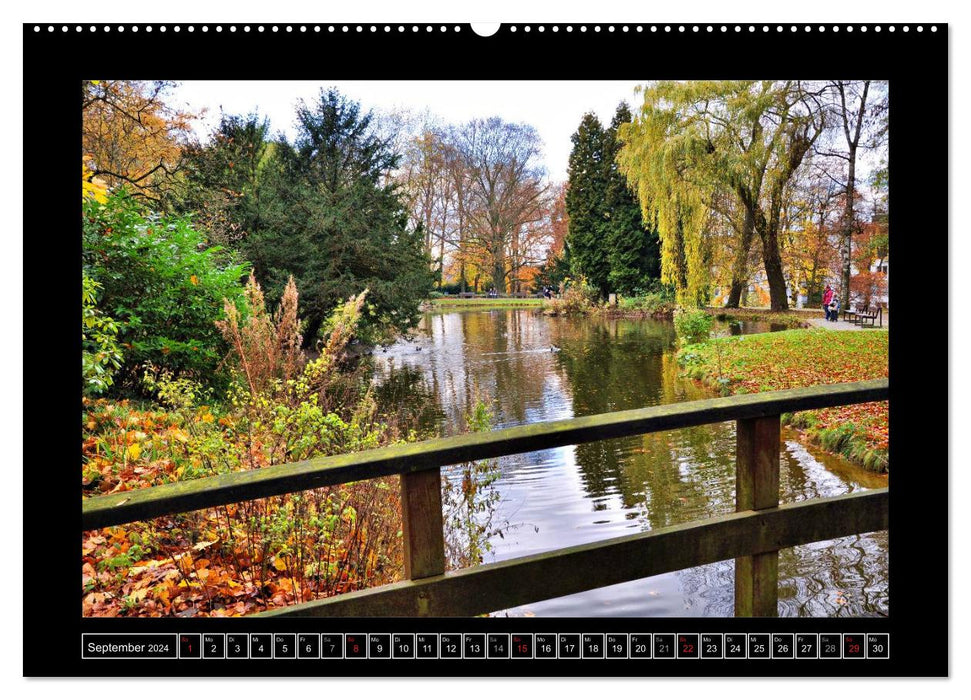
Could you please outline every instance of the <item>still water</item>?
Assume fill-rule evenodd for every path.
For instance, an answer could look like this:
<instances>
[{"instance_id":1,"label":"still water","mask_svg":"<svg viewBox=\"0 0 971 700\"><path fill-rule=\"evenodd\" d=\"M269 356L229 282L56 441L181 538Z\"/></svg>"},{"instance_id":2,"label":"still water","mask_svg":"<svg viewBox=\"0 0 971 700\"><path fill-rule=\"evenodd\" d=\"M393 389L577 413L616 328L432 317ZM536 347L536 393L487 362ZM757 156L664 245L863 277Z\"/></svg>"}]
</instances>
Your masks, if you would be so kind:
<instances>
[{"instance_id":1,"label":"still water","mask_svg":"<svg viewBox=\"0 0 971 700\"><path fill-rule=\"evenodd\" d=\"M375 372L380 383L406 393L426 420L438 422L444 435L461 432L466 414L480 397L492 406L496 428L703 398L706 390L678 376L673 325L651 320L545 317L530 308L425 314L416 336L375 354ZM501 475L496 485L501 497L493 523L504 523L502 536L493 537L485 563L651 530L734 511L734 422L513 455L499 460ZM780 551L780 616L872 616L889 614L887 534L874 532ZM733 616L733 561L725 561L496 612L503 616ZM801 443L796 432L783 429L780 500L784 503L886 486L887 478L867 472ZM741 332L771 330L749 324Z\"/></svg>"}]
</instances>

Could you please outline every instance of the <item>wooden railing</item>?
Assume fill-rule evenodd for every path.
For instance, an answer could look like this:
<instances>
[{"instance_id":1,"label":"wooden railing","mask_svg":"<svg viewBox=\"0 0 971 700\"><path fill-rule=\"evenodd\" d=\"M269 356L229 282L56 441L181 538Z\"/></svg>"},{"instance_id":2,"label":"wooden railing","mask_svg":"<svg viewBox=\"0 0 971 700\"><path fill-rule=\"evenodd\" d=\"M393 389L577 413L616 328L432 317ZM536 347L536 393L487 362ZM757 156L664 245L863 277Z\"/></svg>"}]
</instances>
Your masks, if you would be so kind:
<instances>
[{"instance_id":1,"label":"wooden railing","mask_svg":"<svg viewBox=\"0 0 971 700\"><path fill-rule=\"evenodd\" d=\"M883 379L664 405L476 433L222 475L91 498L83 501L82 528L88 530L164 515L400 473L405 573L405 581L269 611L260 616L469 616L723 560L735 558L735 616L777 616L778 549L888 528L889 490L885 488L779 506L780 416L784 413L889 399L889 380ZM729 420L736 420L736 513L696 522L446 573L445 567L440 468L444 465Z\"/></svg>"}]
</instances>

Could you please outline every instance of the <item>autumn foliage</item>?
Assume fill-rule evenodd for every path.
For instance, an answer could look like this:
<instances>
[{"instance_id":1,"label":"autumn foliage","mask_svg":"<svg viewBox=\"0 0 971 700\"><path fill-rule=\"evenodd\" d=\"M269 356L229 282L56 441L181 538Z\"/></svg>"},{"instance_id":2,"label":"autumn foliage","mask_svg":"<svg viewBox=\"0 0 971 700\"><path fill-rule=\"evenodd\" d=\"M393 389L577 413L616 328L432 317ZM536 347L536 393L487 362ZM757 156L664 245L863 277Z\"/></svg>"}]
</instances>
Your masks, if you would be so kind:
<instances>
[{"instance_id":1,"label":"autumn foliage","mask_svg":"<svg viewBox=\"0 0 971 700\"><path fill-rule=\"evenodd\" d=\"M163 201L178 185L178 173L182 165L183 150L191 135L191 123L198 115L170 107L164 100L173 83L163 81L90 80L82 84L82 146L92 174L113 188L124 185L139 196L157 203Z\"/></svg>"},{"instance_id":2,"label":"autumn foliage","mask_svg":"<svg viewBox=\"0 0 971 700\"><path fill-rule=\"evenodd\" d=\"M688 374L727 394L753 393L888 377L888 331L839 331L808 329L715 339L706 343L683 348L679 354L679 361ZM803 412L789 417L791 424L804 430L810 438L823 446L875 471L886 471L889 459L889 402L875 402Z\"/></svg>"},{"instance_id":3,"label":"autumn foliage","mask_svg":"<svg viewBox=\"0 0 971 700\"><path fill-rule=\"evenodd\" d=\"M397 478L385 478L246 502L85 533L82 545L83 614L103 616L238 615L393 581L401 570ZM364 294L337 309L319 356L309 363L300 351L296 288L291 285L276 315L267 313L259 287L252 278L246 290L245 315L227 302L227 318L218 324L233 350L228 359L240 377L225 408L206 402L207 391L195 382L165 372L146 376L146 383L165 408L143 409L124 401L85 402L82 483L87 495L110 493L373 447L395 440L394 432L375 420L374 405L366 388L351 401L336 367L360 317Z\"/></svg>"},{"instance_id":4,"label":"autumn foliage","mask_svg":"<svg viewBox=\"0 0 971 700\"><path fill-rule=\"evenodd\" d=\"M227 301L225 318L217 323L231 350L227 361L237 378L225 403L210 402L211 392L196 382L163 370L145 373L144 383L161 405L145 407L126 401L84 400L82 486L86 496L113 493L355 451L419 438L405 423L380 419L368 380L342 367L345 352L360 322L366 291L335 309L317 357L310 359L301 351L297 290L292 280L276 313L267 312L259 284L252 277L246 287L243 311ZM394 476L318 489L86 532L82 541L82 613L92 616L235 616L393 582L402 572L401 521L398 477ZM444 516L450 527L444 536L452 567L479 563L499 525L493 522L498 472L493 461L454 465L443 481ZM467 425L470 430L489 430L491 417L481 403Z\"/></svg>"}]
</instances>

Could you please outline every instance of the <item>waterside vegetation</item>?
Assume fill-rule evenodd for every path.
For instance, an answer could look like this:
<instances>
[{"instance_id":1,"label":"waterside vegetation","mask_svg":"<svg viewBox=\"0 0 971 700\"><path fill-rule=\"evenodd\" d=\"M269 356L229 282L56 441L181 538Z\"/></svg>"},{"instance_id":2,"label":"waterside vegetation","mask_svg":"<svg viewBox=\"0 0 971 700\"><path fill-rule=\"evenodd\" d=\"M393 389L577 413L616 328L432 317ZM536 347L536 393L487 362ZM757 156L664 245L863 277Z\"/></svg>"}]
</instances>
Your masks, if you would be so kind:
<instances>
[{"instance_id":1,"label":"waterside vegetation","mask_svg":"<svg viewBox=\"0 0 971 700\"><path fill-rule=\"evenodd\" d=\"M719 338L684 345L679 351L678 360L686 375L702 382L723 395L767 391L888 377L889 332L880 330L864 332L815 329L796 329L782 332ZM808 438L829 451L840 454L870 470L884 472L889 468L889 404L885 401L783 415L785 422L803 431Z\"/></svg>"}]
</instances>

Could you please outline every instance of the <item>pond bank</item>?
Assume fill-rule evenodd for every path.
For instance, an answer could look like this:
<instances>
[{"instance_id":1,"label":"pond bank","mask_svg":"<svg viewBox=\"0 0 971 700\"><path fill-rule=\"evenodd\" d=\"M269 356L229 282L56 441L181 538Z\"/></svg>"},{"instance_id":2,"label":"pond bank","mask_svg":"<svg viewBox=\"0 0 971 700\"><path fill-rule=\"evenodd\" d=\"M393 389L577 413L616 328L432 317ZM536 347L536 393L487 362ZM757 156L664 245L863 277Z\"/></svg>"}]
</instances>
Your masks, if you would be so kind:
<instances>
[{"instance_id":1,"label":"pond bank","mask_svg":"<svg viewBox=\"0 0 971 700\"><path fill-rule=\"evenodd\" d=\"M482 298L440 297L423 301L421 307L423 311L443 311L472 309L477 310L485 310L511 308L540 308L543 304L543 299L530 297L522 298L505 298L501 297L491 298Z\"/></svg>"},{"instance_id":2,"label":"pond bank","mask_svg":"<svg viewBox=\"0 0 971 700\"><path fill-rule=\"evenodd\" d=\"M678 361L686 375L726 395L767 391L888 377L888 333L879 329L869 333L815 329L793 329L776 333L714 339L682 348L678 354ZM802 430L811 441L872 471L883 472L888 470L889 443L888 432L888 402L877 402L783 415L784 421Z\"/></svg>"},{"instance_id":3,"label":"pond bank","mask_svg":"<svg viewBox=\"0 0 971 700\"><path fill-rule=\"evenodd\" d=\"M790 329L806 328L810 326L808 314L802 313L802 310L792 310L784 312L775 312L762 308L738 308L708 307L704 309L718 321L748 321L765 322L782 325Z\"/></svg>"}]
</instances>

